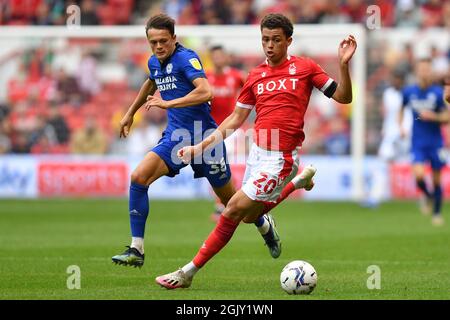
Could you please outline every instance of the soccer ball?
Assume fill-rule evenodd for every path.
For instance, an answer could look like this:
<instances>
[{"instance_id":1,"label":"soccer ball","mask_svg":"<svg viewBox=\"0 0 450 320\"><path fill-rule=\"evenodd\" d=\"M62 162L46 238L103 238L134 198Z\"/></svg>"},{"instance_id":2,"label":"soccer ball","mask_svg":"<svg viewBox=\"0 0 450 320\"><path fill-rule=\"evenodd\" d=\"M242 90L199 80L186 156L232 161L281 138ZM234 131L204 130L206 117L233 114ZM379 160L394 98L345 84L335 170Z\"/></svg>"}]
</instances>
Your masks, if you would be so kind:
<instances>
[{"instance_id":1,"label":"soccer ball","mask_svg":"<svg viewBox=\"0 0 450 320\"><path fill-rule=\"evenodd\" d=\"M299 260L295 260L287 264L283 269L280 276L280 281L282 289L289 294L309 294L313 291L316 286L317 282L317 274L313 266L307 262Z\"/></svg>"}]
</instances>

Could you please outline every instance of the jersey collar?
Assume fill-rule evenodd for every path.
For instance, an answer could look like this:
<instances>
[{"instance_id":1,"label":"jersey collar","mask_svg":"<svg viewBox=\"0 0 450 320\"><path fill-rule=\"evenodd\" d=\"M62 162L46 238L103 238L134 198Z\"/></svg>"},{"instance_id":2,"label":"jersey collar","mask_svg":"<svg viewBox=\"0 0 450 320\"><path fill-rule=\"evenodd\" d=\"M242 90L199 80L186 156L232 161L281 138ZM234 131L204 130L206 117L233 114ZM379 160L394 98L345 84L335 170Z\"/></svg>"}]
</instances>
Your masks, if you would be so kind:
<instances>
[{"instance_id":1,"label":"jersey collar","mask_svg":"<svg viewBox=\"0 0 450 320\"><path fill-rule=\"evenodd\" d=\"M287 57L287 61L290 61L291 59L291 57L288 53ZM265 62L267 66L271 67L270 66L268 62L268 59L266 58ZM284 63L283 61L282 65Z\"/></svg>"}]
</instances>

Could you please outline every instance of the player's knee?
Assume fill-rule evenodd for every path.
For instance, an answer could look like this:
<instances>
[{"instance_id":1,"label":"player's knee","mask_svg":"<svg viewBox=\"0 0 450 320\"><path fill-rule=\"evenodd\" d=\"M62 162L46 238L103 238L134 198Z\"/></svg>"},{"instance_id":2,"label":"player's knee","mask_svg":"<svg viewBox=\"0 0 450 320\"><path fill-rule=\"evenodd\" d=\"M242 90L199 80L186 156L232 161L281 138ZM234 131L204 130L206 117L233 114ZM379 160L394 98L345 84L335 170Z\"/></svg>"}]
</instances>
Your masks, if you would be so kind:
<instances>
[{"instance_id":1,"label":"player's knee","mask_svg":"<svg viewBox=\"0 0 450 320\"><path fill-rule=\"evenodd\" d=\"M240 222L244 217L244 211L239 209L239 207L237 201L230 201L227 205L223 213L221 214L223 215L229 219L230 219L236 222Z\"/></svg>"},{"instance_id":2,"label":"player's knee","mask_svg":"<svg viewBox=\"0 0 450 320\"><path fill-rule=\"evenodd\" d=\"M132 183L134 183L142 185L147 185L148 177L149 176L145 175L138 170L134 170L131 175L131 177L130 179Z\"/></svg>"}]
</instances>

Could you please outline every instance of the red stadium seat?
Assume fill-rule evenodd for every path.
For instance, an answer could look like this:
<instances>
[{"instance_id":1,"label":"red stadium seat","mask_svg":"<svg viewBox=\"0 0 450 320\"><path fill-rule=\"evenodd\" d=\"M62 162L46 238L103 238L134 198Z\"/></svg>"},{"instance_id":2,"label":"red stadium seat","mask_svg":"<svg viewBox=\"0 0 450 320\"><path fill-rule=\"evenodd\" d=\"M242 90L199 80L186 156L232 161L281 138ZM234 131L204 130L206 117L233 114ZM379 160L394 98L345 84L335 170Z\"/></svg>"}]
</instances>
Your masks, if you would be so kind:
<instances>
[{"instance_id":1,"label":"red stadium seat","mask_svg":"<svg viewBox=\"0 0 450 320\"><path fill-rule=\"evenodd\" d=\"M67 119L68 125L71 131L73 131L83 127L84 123L84 118L81 116L73 116Z\"/></svg>"}]
</instances>

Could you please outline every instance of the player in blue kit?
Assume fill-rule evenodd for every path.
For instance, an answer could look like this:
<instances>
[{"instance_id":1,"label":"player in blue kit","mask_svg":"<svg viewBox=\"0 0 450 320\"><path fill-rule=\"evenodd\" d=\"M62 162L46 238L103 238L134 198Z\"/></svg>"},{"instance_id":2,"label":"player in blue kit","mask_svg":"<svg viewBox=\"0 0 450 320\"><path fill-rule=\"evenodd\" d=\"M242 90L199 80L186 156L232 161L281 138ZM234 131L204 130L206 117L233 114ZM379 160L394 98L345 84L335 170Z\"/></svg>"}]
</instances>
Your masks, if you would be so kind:
<instances>
[{"instance_id":1,"label":"player in blue kit","mask_svg":"<svg viewBox=\"0 0 450 320\"><path fill-rule=\"evenodd\" d=\"M432 83L432 77L431 61L428 59L421 59L415 64L415 69L417 84L405 87L403 90L403 108L408 107L412 109L414 119L413 123L411 148L413 159L413 169L418 189L422 192L423 196L421 203L421 209L423 214L431 214L433 211L432 224L438 226L443 224L444 222L441 212L442 202L441 169L446 165L446 154L443 149L444 145L441 130L441 125L448 123L450 119L449 114L443 99L443 88ZM425 162L431 163L432 172L433 190L429 190L424 180L425 174ZM401 112L399 121L402 121L403 112Z\"/></svg>"},{"instance_id":2,"label":"player in blue kit","mask_svg":"<svg viewBox=\"0 0 450 320\"><path fill-rule=\"evenodd\" d=\"M203 140L209 129L210 133L218 127L210 115L210 106L209 102L212 98L212 92L198 55L193 51L184 47L177 42L174 30L175 21L167 15L161 14L149 19L146 26L146 35L153 53L148 62L149 78L144 83L134 101L120 123L120 137L127 137L133 122L134 115L143 105L147 110L153 107L167 109L168 124L159 142L143 159L131 175L131 181L129 199L129 211L132 239L131 245L122 253L111 258L114 263L139 267L144 264L144 238L145 226L149 210L148 187L161 176L175 177L185 165L177 156L178 150L187 145L193 145ZM210 159L205 161L194 161L191 165L194 172L194 178L206 177L222 203L226 205L235 192L231 179L230 167L227 162L225 146L223 142L211 155ZM281 254L281 243L271 215L264 215L255 224L262 235L271 254L275 258ZM153 96L157 89L161 93L161 98Z\"/></svg>"}]
</instances>

